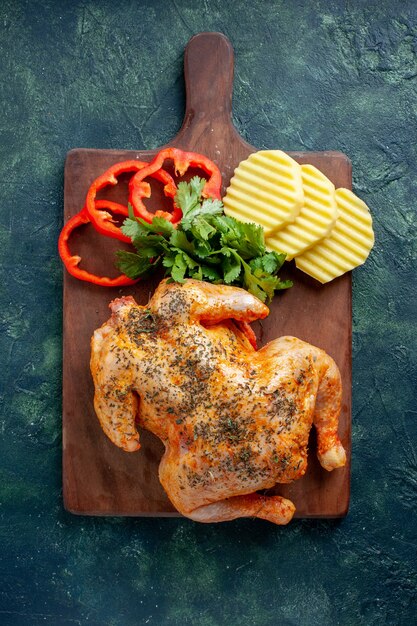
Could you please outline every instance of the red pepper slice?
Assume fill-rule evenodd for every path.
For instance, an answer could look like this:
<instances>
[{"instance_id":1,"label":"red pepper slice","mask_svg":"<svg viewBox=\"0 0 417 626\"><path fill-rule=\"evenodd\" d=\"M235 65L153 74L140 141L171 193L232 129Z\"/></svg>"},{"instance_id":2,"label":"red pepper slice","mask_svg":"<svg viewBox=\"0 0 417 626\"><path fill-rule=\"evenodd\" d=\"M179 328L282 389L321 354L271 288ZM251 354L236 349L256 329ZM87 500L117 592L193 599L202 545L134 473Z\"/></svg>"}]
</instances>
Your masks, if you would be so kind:
<instances>
[{"instance_id":1,"label":"red pepper slice","mask_svg":"<svg viewBox=\"0 0 417 626\"><path fill-rule=\"evenodd\" d=\"M131 279L123 274L115 278L111 278L104 276L98 276L78 267L82 257L76 255L72 255L69 249L68 241L73 231L82 225L89 223L91 220L88 212L85 206L81 211L70 219L65 225L60 234L58 242L58 250L61 258L68 272L75 278L101 286L112 287L126 286L135 284L140 279ZM115 202L100 200L96 202L97 209L107 208L118 214L128 216L128 208Z\"/></svg>"},{"instance_id":2,"label":"red pepper slice","mask_svg":"<svg viewBox=\"0 0 417 626\"><path fill-rule=\"evenodd\" d=\"M133 207L136 214L148 222L152 222L153 214L148 212L141 199L150 197L150 188L148 183L144 182L145 177L156 175L154 174L162 168L165 160L169 159L173 160L176 174L182 175L187 171L189 167L195 167L201 169L210 176L203 189L203 196L221 199L221 173L217 166L209 159L203 155L192 152L186 152L176 148L165 148L159 152L151 162L145 167L140 169L131 179L129 185L129 200ZM172 223L178 222L182 216L182 212L174 204L174 210L172 214ZM176 210L181 212L177 220Z\"/></svg>"},{"instance_id":3,"label":"red pepper slice","mask_svg":"<svg viewBox=\"0 0 417 626\"><path fill-rule=\"evenodd\" d=\"M120 228L114 224L112 216L107 212L102 210L98 210L98 205L95 199L98 191L109 185L116 185L118 176L123 173L132 172L137 172L149 165L147 162L133 160L116 163L112 166L101 175L91 184L87 193L85 207L92 223L96 230L102 234L131 244L130 238L123 234ZM174 197L177 189L173 180L169 173L159 168L153 172L152 176L164 184L164 192L167 197ZM165 214L171 218L170 213Z\"/></svg>"}]
</instances>

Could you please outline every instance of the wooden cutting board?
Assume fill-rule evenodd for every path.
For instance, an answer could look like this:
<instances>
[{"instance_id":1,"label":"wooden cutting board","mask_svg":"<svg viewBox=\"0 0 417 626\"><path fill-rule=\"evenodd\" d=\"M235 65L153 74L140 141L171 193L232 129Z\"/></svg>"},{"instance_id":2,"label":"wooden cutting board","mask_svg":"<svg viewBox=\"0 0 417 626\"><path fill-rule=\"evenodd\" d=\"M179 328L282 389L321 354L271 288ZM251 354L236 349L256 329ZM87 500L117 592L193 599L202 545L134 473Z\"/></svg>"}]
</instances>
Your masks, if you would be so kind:
<instances>
[{"instance_id":1,"label":"wooden cutting board","mask_svg":"<svg viewBox=\"0 0 417 626\"><path fill-rule=\"evenodd\" d=\"M108 303L117 296L132 294L141 305L146 303L160 276L125 289L105 289L74 279L64 271L63 356L63 491L65 508L72 513L93 515L178 516L158 481L158 466L164 445L148 431L141 432L142 449L136 453L126 453L114 446L102 432L93 409L93 386L89 369L90 339L93 331L109 318ZM294 279L294 287L276 296L271 305L269 318L254 325L261 345L284 334L294 335L322 348L334 358L341 371L343 383L343 403L339 432L348 454L347 467L329 473L321 468L315 456L316 447L315 436L311 434L308 471L302 479L290 485L280 485L269 491L289 498L297 505L296 517L332 518L347 515L350 488L351 408L351 275L345 275L324 286L298 271L292 263L286 265L286 274ZM257 149L241 138L232 124L231 117L233 74L233 49L227 38L220 33L201 33L191 39L185 50L184 68L186 88L186 109L183 124L178 134L168 145L203 153L216 162L222 172L224 191L237 164ZM92 181L114 163L129 159L150 160L158 150L142 151L75 149L68 153L65 168L65 221L82 208L87 190ZM103 264L111 274L114 249L120 248L120 243L97 235L88 225L75 234L70 246L85 258L89 269L103 274ZM341 152L291 152L297 162L313 164L329 177L335 185L351 188L351 163ZM106 196L126 203L126 190L122 182ZM282 148L273 144L269 148Z\"/></svg>"}]
</instances>

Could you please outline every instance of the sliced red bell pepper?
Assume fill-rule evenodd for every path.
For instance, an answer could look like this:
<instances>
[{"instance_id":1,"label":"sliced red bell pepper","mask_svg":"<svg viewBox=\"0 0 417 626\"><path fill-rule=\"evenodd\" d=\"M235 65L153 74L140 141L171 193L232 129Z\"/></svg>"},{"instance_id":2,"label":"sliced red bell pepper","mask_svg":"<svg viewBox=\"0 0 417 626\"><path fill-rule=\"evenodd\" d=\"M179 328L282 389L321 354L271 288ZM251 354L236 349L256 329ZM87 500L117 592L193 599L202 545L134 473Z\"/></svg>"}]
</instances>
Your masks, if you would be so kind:
<instances>
[{"instance_id":1,"label":"sliced red bell pepper","mask_svg":"<svg viewBox=\"0 0 417 626\"><path fill-rule=\"evenodd\" d=\"M136 215L151 223L154 214L149 212L142 201L143 197L150 198L150 189L149 184L144 181L149 176L153 176L157 171L161 169L165 161L169 159L173 160L176 175L184 175L190 166L201 169L210 176L203 189L203 197L221 199L221 173L217 166L209 159L203 155L192 152L186 152L176 148L165 148L159 152L151 162L145 167L140 169L131 179L129 183L129 200L132 205ZM180 209L174 205L171 222L176 223L181 220L182 214Z\"/></svg>"},{"instance_id":2,"label":"sliced red bell pepper","mask_svg":"<svg viewBox=\"0 0 417 626\"><path fill-rule=\"evenodd\" d=\"M101 175L90 185L86 198L86 209L93 225L98 232L107 236L129 243L131 243L131 239L122 233L121 229L114 223L111 215L107 212L99 209L96 200L96 196L98 191L109 185L113 186L117 184L117 179L121 174L129 172L137 172L149 164L145 162L135 160L118 162ZM152 176L164 184L164 192L167 197L174 197L177 189L173 180L169 173L159 168L153 172Z\"/></svg>"},{"instance_id":3,"label":"sliced red bell pepper","mask_svg":"<svg viewBox=\"0 0 417 626\"><path fill-rule=\"evenodd\" d=\"M126 286L135 284L140 279L130 279L126 275L122 274L115 278L111 278L104 276L98 276L80 268L81 257L77 255L72 255L69 249L68 241L73 231L79 227L90 222L90 216L85 206L79 213L74 216L66 223L61 231L58 242L58 250L61 258L68 272L77 279L92 283L100 286L113 287ZM107 208L117 214L128 216L128 211L127 207L114 202L99 199L96 203L97 209Z\"/></svg>"}]
</instances>

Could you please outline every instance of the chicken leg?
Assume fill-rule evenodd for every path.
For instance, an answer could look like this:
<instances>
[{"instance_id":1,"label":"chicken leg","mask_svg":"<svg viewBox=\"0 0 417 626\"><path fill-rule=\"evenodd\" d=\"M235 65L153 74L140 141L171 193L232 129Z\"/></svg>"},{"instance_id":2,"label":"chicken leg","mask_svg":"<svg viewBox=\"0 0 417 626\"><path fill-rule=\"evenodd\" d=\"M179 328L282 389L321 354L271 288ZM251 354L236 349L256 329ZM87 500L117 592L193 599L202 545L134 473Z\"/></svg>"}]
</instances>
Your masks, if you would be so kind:
<instances>
[{"instance_id":1,"label":"chicken leg","mask_svg":"<svg viewBox=\"0 0 417 626\"><path fill-rule=\"evenodd\" d=\"M292 518L295 511L295 506L290 500L277 496L264 496L255 493L242 496L237 496L196 508L187 516L196 521L208 523L213 522L231 521L237 518L246 517L255 517L269 521L278 525L286 525Z\"/></svg>"}]
</instances>

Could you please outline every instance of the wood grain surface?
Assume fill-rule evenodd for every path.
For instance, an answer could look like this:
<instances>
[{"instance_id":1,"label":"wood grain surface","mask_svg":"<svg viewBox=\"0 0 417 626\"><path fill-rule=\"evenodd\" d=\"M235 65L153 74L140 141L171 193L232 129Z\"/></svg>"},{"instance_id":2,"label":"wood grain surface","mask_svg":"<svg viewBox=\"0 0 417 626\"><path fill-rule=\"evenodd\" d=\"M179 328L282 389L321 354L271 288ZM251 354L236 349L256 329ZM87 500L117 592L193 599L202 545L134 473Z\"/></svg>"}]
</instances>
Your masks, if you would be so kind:
<instances>
[{"instance_id":1,"label":"wood grain surface","mask_svg":"<svg viewBox=\"0 0 417 626\"><path fill-rule=\"evenodd\" d=\"M158 464L163 451L163 444L149 432L141 431L141 451L132 454L124 452L112 444L102 432L93 408L93 385L89 369L91 334L109 318L108 303L117 296L132 294L140 304L146 304L161 275L124 289L104 289L75 279L64 272L63 364L63 491L65 508L72 513L93 515L178 516L158 480ZM268 491L290 498L296 505L296 517L334 518L344 516L348 511L350 487L351 409L351 275L347 274L323 286L299 271L290 262L283 273L294 280L294 287L276 296L271 304L269 318L253 325L261 345L284 334L294 335L326 350L335 360L341 370L343 385L343 401L339 433L348 455L347 466L329 473L321 468L315 456L316 446L314 431L310 439L308 469L304 477L290 485L279 485ZM233 49L227 38L219 33L201 33L191 39L185 50L184 69L186 88L186 107L183 125L177 135L168 145L203 153L216 162L222 172L224 191L237 164L256 149L241 138L231 122L233 75ZM146 151L75 149L68 153L65 168L64 221L68 219L82 208L88 188L92 181L114 163L128 159L150 160L158 150ZM120 242L97 235L89 225L75 233L70 247L86 260L84 267L102 274L116 275L113 264L115 250L121 247ZM299 163L312 163L329 177L335 185L351 188L351 163L344 154L337 152L290 153ZM105 197L126 202L126 181L121 180L120 185L105 192ZM268 148L281 148L271 144Z\"/></svg>"}]
</instances>

